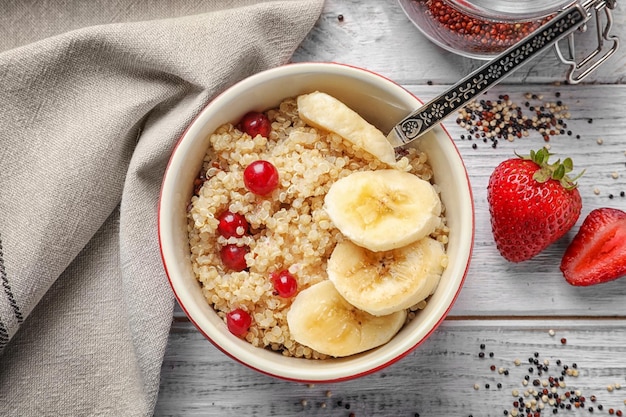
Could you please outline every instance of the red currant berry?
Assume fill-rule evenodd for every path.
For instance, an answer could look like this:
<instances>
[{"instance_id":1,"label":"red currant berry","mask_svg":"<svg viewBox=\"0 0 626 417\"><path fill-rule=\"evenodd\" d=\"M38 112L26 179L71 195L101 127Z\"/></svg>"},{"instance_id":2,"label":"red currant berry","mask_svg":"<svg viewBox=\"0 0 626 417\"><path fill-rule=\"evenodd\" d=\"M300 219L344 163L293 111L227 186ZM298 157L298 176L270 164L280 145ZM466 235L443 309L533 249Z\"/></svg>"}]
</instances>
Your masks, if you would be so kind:
<instances>
[{"instance_id":1,"label":"red currant berry","mask_svg":"<svg viewBox=\"0 0 626 417\"><path fill-rule=\"evenodd\" d=\"M240 237L247 233L249 228L249 225L245 218L242 214L237 213L233 213L229 211L226 211L218 216L218 222L219 220L218 229L220 235L226 238L233 237Z\"/></svg>"},{"instance_id":2,"label":"red currant berry","mask_svg":"<svg viewBox=\"0 0 626 417\"><path fill-rule=\"evenodd\" d=\"M247 268L247 264L245 258L246 253L248 253L249 249L247 246L238 246L235 244L228 244L223 246L220 252L220 256L223 264L229 269L237 272L245 270Z\"/></svg>"},{"instance_id":3,"label":"red currant berry","mask_svg":"<svg viewBox=\"0 0 626 417\"><path fill-rule=\"evenodd\" d=\"M279 185L279 177L278 172L275 166L269 162L264 160L258 160L253 162L245 168L243 175L246 188L253 193L259 195L266 195L271 193Z\"/></svg>"},{"instance_id":4,"label":"red currant berry","mask_svg":"<svg viewBox=\"0 0 626 417\"><path fill-rule=\"evenodd\" d=\"M273 273L271 276L273 282L274 288L276 292L280 297L287 298L294 296L297 292L298 286L297 281L293 275L287 270L283 270L277 273Z\"/></svg>"},{"instance_id":5,"label":"red currant berry","mask_svg":"<svg viewBox=\"0 0 626 417\"><path fill-rule=\"evenodd\" d=\"M259 112L251 111L243 116L240 122L240 130L249 135L253 138L259 135L268 138L270 134L271 130L271 124L267 116Z\"/></svg>"},{"instance_id":6,"label":"red currant berry","mask_svg":"<svg viewBox=\"0 0 626 417\"><path fill-rule=\"evenodd\" d=\"M234 335L239 337L244 336L247 332L251 324L252 320L250 314L241 308L237 308L227 313L226 318L227 326L230 332Z\"/></svg>"}]
</instances>

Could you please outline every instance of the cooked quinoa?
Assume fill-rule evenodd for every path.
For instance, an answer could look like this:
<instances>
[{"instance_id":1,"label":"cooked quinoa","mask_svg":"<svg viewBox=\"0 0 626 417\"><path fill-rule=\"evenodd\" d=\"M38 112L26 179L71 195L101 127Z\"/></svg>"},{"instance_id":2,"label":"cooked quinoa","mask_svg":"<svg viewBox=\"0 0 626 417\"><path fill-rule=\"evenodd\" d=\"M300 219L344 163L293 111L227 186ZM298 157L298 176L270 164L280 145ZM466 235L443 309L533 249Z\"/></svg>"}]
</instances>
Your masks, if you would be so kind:
<instances>
[{"instance_id":1,"label":"cooked quinoa","mask_svg":"<svg viewBox=\"0 0 626 417\"><path fill-rule=\"evenodd\" d=\"M268 139L258 135L254 139L231 124L222 125L210 138L210 146L205 157L200 177L203 183L192 197L188 212L188 228L193 268L207 301L224 320L229 311L240 307L252 316L252 324L244 338L254 346L272 349L288 356L323 359L327 356L294 341L290 335L286 316L291 303L295 297L283 298L275 294L270 273L286 269L297 278L299 291L327 279L326 265L334 246L344 238L333 225L323 207L324 196L335 181L356 171L390 168L370 154L354 147L338 135L309 127L299 118L295 97L283 101L278 108L265 112L273 127ZM278 188L269 195L261 197L249 192L244 185L243 171L250 163L261 159L269 161L278 169L280 181ZM250 236L224 238L217 232L218 216L226 210L244 215L250 226ZM221 247L227 244L247 245L250 250L246 257L248 268L240 272L232 272L223 267L219 252ZM432 172L425 153L410 148L403 152L399 167L432 182ZM442 213L441 225L432 236L447 244L448 230ZM409 311L409 320L427 303L421 302Z\"/></svg>"}]
</instances>

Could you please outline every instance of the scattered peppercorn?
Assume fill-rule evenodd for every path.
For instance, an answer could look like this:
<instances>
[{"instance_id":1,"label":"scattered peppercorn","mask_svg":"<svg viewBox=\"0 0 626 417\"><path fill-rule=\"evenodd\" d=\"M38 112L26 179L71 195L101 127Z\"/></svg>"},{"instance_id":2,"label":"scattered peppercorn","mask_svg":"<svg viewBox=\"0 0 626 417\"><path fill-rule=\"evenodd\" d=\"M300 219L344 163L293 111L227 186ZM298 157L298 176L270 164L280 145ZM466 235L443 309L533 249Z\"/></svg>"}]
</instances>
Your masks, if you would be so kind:
<instances>
[{"instance_id":1,"label":"scattered peppercorn","mask_svg":"<svg viewBox=\"0 0 626 417\"><path fill-rule=\"evenodd\" d=\"M340 13L337 17L338 21L343 22L344 18L345 17L341 14Z\"/></svg>"},{"instance_id":2,"label":"scattered peppercorn","mask_svg":"<svg viewBox=\"0 0 626 417\"><path fill-rule=\"evenodd\" d=\"M503 94L494 99L477 99L470 102L463 108L459 110L456 123L468 131L468 135L462 135L460 139L483 138L484 142L491 141L492 148L496 148L500 140L512 141L529 136L531 132L537 132L548 143L553 136L566 134L567 124L565 120L570 118L568 107L562 101L552 102L546 102L540 105L536 106L527 101L523 104L532 114L525 114L521 107L512 101L509 95ZM526 98L536 100L542 100L543 96L527 93ZM473 144L471 148L478 148Z\"/></svg>"},{"instance_id":3,"label":"scattered peppercorn","mask_svg":"<svg viewBox=\"0 0 626 417\"><path fill-rule=\"evenodd\" d=\"M581 410L591 413L604 410L603 404L597 404L598 398L594 395L589 396L589 400L580 390L566 389L565 377L578 377L578 363L564 364L559 358L554 361L561 375L555 375L551 369L551 360L541 357L540 352L533 352L532 356L527 359L531 366L521 382L525 388L523 392L516 389L511 390L513 397L512 408L503 410L503 415L517 417L541 417L546 411L556 415L565 410ZM489 367L491 371L498 369L499 374L505 374L505 368L491 364ZM612 415L623 416L622 410L609 408L608 412ZM621 385L617 383L613 383L606 386L609 391L620 389ZM546 376L539 378L532 378L532 385L528 387L532 373L539 377L543 372ZM502 388L502 382L496 382L498 390ZM491 384L487 383L483 386L488 390ZM561 343L566 344L566 339L562 338ZM479 385L475 384L474 388L478 391ZM481 351L485 347L481 343ZM586 402L590 401L592 405Z\"/></svg>"}]
</instances>

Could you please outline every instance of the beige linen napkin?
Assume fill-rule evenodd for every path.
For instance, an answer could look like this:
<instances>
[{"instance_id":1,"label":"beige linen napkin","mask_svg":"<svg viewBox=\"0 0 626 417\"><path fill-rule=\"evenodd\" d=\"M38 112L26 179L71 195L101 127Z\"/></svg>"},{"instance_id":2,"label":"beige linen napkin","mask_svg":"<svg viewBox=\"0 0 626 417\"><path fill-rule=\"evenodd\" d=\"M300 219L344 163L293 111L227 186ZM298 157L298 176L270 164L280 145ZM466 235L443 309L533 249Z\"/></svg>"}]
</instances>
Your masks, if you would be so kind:
<instances>
[{"instance_id":1,"label":"beige linen napkin","mask_svg":"<svg viewBox=\"0 0 626 417\"><path fill-rule=\"evenodd\" d=\"M183 16L189 9L166 9L146 8L146 21L136 9L152 3L167 7L163 2L118 0L106 11L99 2L67 0L60 16L54 14L54 2L41 2L50 13L30 11L37 29L20 28L21 33L1 44L0 63L0 415L15 416L69 415L74 416L99 415L123 416L152 415L158 390L160 369L170 327L174 300L162 267L158 245L156 211L162 175L175 142L199 110L219 92L248 75L286 62L321 14L322 0L252 2L242 0L193 2L199 14ZM122 22L79 28L81 20L67 20L72 31L63 33L61 21L75 11L87 20L92 18L86 5L92 5L94 14L109 12L108 20ZM2 23L23 24L28 7L13 1L2 10ZM121 19L128 9L136 13Z\"/></svg>"}]
</instances>

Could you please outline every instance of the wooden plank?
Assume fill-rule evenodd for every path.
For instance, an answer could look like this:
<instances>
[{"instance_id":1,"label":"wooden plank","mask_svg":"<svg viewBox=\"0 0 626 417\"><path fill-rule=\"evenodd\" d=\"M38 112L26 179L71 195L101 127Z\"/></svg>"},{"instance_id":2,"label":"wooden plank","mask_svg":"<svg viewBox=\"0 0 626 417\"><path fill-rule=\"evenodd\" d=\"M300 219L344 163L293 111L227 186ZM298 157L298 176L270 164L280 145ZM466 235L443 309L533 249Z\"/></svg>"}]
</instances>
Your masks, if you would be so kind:
<instances>
[{"instance_id":1,"label":"wooden plank","mask_svg":"<svg viewBox=\"0 0 626 417\"><path fill-rule=\"evenodd\" d=\"M177 308L162 371L162 382L155 415L250 416L398 416L502 416L513 407L513 390L524 393L523 381L536 351L540 360L549 359L549 374L561 374L563 364L577 364L580 376L566 378L567 387L558 391L579 390L587 399L584 410L567 414L587 416L592 405L596 414L605 415L609 408L626 412L626 392L606 387L626 383L624 335L626 328L626 310L622 307L626 294L626 279L590 288L574 288L565 283L558 268L561 256L583 219L563 238L534 259L520 264L509 264L498 254L491 236L485 186L494 167L514 152L525 153L546 144L538 134L512 142L500 141L495 149L489 144L460 138L467 132L451 119L444 122L465 161L473 187L476 207L476 234L473 261L463 289L450 315L426 342L401 361L376 374L345 383L307 385L278 380L253 371L227 357L206 341ZM578 167L587 170L580 182L584 216L594 208L606 206L626 209L626 198L618 196L626 187L626 121L624 76L626 55L622 50L588 79L589 85L570 86L554 84L563 80L566 69L551 52L526 65L485 97L492 98L508 93L515 102L524 103L524 92L542 94L547 101L560 91L560 99L570 107L571 117L567 124L573 135L554 136L549 143L554 154L572 156ZM395 80L426 101L482 63L456 56L430 43L410 23L395 0L327 0L319 22L294 55L293 61L335 61L367 68ZM615 10L614 32L626 39L626 14ZM578 46L588 49L593 38L577 35ZM485 343L485 359L477 356ZM590 402L591 395L598 397L595 403ZM551 407L541 415L551 414Z\"/></svg>"},{"instance_id":2,"label":"wooden plank","mask_svg":"<svg viewBox=\"0 0 626 417\"><path fill-rule=\"evenodd\" d=\"M372 416L501 416L513 407L513 390L518 390L521 397L536 378L542 381L553 375L559 378L565 364L571 368L576 363L579 376L564 376L565 388L558 388L559 395L571 390L579 390L586 397L585 412L571 415L589 415L587 408L593 406L596 414L605 415L610 407L625 412L626 390L616 389L608 391L607 386L625 385L626 365L623 360L626 354L623 338L626 320L597 320L445 321L428 340L405 358L378 373L355 380L339 383L309 385L278 380L255 372L235 362L216 349L187 322L174 323L162 370L162 381L155 416L185 415L220 416L348 416L353 412L357 417ZM527 371L536 351L540 365L548 359L548 370L538 377L535 364L532 374ZM522 382L527 374L531 383L525 387ZM552 408L548 405L542 415L552 414ZM590 400L591 394L597 397L596 403ZM603 414L598 409L598 404L603 404ZM515 365L515 359L520 359L520 366Z\"/></svg>"}]
</instances>

